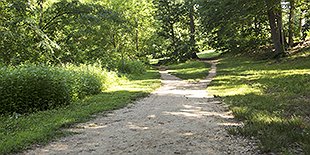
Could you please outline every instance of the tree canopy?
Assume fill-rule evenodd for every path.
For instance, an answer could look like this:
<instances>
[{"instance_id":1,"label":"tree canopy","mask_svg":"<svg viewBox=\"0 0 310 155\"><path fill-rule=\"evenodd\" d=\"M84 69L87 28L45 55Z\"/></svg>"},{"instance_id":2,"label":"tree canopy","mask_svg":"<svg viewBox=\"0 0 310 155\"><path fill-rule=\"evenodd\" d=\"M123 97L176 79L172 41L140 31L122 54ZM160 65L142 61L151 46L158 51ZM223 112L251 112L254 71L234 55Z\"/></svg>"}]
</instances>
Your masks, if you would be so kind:
<instances>
[{"instance_id":1,"label":"tree canopy","mask_svg":"<svg viewBox=\"0 0 310 155\"><path fill-rule=\"evenodd\" d=\"M0 63L15 65L27 62L37 63L42 62L55 63L91 63L99 61L109 68L113 68L116 62L124 59L145 61L149 58L165 58L172 61L183 61L197 57L195 53L208 49L216 49L235 52L252 52L263 47L272 47L276 50L272 53L272 57L276 58L284 55L286 50L299 42L306 40L310 25L310 0L239 0L233 1L227 0L114 0L2 0L0 4Z\"/></svg>"}]
</instances>

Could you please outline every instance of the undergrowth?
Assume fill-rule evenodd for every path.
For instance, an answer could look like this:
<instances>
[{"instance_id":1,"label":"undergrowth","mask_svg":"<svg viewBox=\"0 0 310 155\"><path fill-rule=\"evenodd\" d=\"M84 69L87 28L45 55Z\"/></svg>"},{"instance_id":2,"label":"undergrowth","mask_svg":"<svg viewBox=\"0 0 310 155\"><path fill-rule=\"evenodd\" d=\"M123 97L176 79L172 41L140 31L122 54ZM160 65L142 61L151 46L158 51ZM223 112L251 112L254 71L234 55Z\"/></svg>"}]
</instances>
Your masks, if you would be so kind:
<instances>
[{"instance_id":1,"label":"undergrowth","mask_svg":"<svg viewBox=\"0 0 310 155\"><path fill-rule=\"evenodd\" d=\"M23 150L29 148L34 144L44 144L60 136L66 135L67 133L61 130L62 128L71 126L73 124L80 122L84 122L90 119L95 114L123 107L137 98L145 96L160 86L159 75L157 71L149 70L145 74L135 75L129 75L126 77L115 77L113 73L112 76L106 76L107 80L111 80L109 86L101 93L97 95L87 97L83 100L79 100L68 105L54 109L28 114L21 115L19 114L15 114L8 116L0 116L0 154L7 154ZM109 74L107 73L97 73L100 74ZM113 79L117 81L112 82Z\"/></svg>"},{"instance_id":2,"label":"undergrowth","mask_svg":"<svg viewBox=\"0 0 310 155\"><path fill-rule=\"evenodd\" d=\"M99 65L81 65L79 66L73 65L55 66L45 65L23 64L25 65L0 67L0 114L6 114L4 115L15 113L20 114L36 112L37 111L46 110L70 104L70 103L84 98L89 95L95 95L100 93L108 87L112 79L117 82L118 75L114 72L109 72L105 70Z\"/></svg>"}]
</instances>

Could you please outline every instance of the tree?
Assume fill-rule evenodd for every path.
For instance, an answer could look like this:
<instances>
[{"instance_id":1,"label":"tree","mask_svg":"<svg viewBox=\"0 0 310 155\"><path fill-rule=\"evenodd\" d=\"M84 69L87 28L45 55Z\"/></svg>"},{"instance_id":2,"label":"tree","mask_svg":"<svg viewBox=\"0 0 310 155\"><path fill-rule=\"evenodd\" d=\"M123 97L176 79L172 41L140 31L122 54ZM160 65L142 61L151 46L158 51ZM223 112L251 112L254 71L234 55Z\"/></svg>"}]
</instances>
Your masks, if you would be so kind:
<instances>
[{"instance_id":1,"label":"tree","mask_svg":"<svg viewBox=\"0 0 310 155\"><path fill-rule=\"evenodd\" d=\"M270 35L275 48L274 57L279 57L284 55L285 36L283 30L282 11L281 0L267 0L263 1L253 0L238 0L234 1L224 0L215 1L211 0L200 0L199 11L202 17L201 24L210 39L211 45L216 48L231 51L250 51L257 50L261 46L266 46Z\"/></svg>"},{"instance_id":2,"label":"tree","mask_svg":"<svg viewBox=\"0 0 310 155\"><path fill-rule=\"evenodd\" d=\"M290 7L289 20L289 46L292 47L293 47L294 43L294 38L293 40L294 35L294 31L295 23L294 24L295 16L295 8L296 10L295 4L295 0L290 0L289 3L290 3Z\"/></svg>"},{"instance_id":3,"label":"tree","mask_svg":"<svg viewBox=\"0 0 310 155\"><path fill-rule=\"evenodd\" d=\"M267 7L267 11L269 22L269 23L271 30L271 34L275 49L274 57L278 57L283 56L285 50L284 49L284 38L282 20L282 12L281 1L279 0L272 1L266 0L265 1Z\"/></svg>"},{"instance_id":4,"label":"tree","mask_svg":"<svg viewBox=\"0 0 310 155\"><path fill-rule=\"evenodd\" d=\"M136 59L150 48L151 43L147 43L156 30L153 25L154 20L152 14L153 6L150 0L140 0L142 1L131 0L127 1L119 0L84 1L76 0L69 1L65 0L56 1L52 0L35 0L31 1L15 0L5 0L0 2L0 32L1 36L0 43L0 49L1 61L7 64L19 64L25 62L30 62L67 63L92 63L98 61L110 68L116 65L114 64L121 59Z\"/></svg>"},{"instance_id":5,"label":"tree","mask_svg":"<svg viewBox=\"0 0 310 155\"><path fill-rule=\"evenodd\" d=\"M201 18L201 26L205 33L210 45L214 48L226 51L244 51L242 52L250 51L256 49L262 44L264 44L267 42L268 34L266 34L267 30L267 25L265 11L261 9L264 8L264 4L262 1L244 0L239 0L235 1L225 0L214 1L204 0L199 0L199 14Z\"/></svg>"},{"instance_id":6,"label":"tree","mask_svg":"<svg viewBox=\"0 0 310 155\"><path fill-rule=\"evenodd\" d=\"M190 41L189 39L190 47L190 51L192 51L192 53L191 58L195 59L198 58L197 54L195 53L199 52L196 44L196 30L195 17L196 11L195 13L195 8L196 2L195 4L194 0L186 0L185 3L185 7L187 8L188 12L189 21L190 31Z\"/></svg>"},{"instance_id":7,"label":"tree","mask_svg":"<svg viewBox=\"0 0 310 155\"><path fill-rule=\"evenodd\" d=\"M168 0L154 0L153 2L156 8L156 19L160 25L160 29L158 35L166 39L169 45L167 51L170 51L164 56L170 57L172 61L185 61L194 58L198 58L196 54L199 51L197 46L196 27L196 21L195 17L197 14L196 9L197 3L193 0L182 0L178 1Z\"/></svg>"}]
</instances>

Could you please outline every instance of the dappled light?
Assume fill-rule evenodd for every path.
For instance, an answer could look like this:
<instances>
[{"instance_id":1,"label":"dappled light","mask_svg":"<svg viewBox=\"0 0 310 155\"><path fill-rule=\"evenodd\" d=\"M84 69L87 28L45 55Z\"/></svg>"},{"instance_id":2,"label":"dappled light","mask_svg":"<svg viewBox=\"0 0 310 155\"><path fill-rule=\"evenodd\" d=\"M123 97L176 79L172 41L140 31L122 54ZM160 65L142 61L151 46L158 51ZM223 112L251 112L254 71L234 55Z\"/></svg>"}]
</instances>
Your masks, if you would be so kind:
<instances>
[{"instance_id":1,"label":"dappled light","mask_svg":"<svg viewBox=\"0 0 310 155\"><path fill-rule=\"evenodd\" d=\"M210 67L208 63L195 61L187 61L187 62L175 65L172 65L168 66L168 68L167 72L180 78L187 80L194 80L198 81L199 80L203 80L206 75L208 75L208 71L210 70L209 66Z\"/></svg>"},{"instance_id":2,"label":"dappled light","mask_svg":"<svg viewBox=\"0 0 310 155\"><path fill-rule=\"evenodd\" d=\"M231 112L210 112L205 110L201 107L197 106L185 105L182 106L187 109L180 109L179 111L175 112L168 112L166 111L162 113L165 115L173 115L177 116L192 117L196 118L211 117L219 117L227 119L231 119L234 118L234 117ZM211 103L207 102L205 103L209 104Z\"/></svg>"},{"instance_id":3,"label":"dappled light","mask_svg":"<svg viewBox=\"0 0 310 155\"><path fill-rule=\"evenodd\" d=\"M149 128L150 127L140 126L136 125L131 122L128 122L128 123L127 127L132 130L148 130Z\"/></svg>"},{"instance_id":4,"label":"dappled light","mask_svg":"<svg viewBox=\"0 0 310 155\"><path fill-rule=\"evenodd\" d=\"M124 0L0 0L0 154L118 154L254 154L310 154L310 0ZM44 144L48 145L24 152L23 149L32 148Z\"/></svg>"},{"instance_id":5,"label":"dappled light","mask_svg":"<svg viewBox=\"0 0 310 155\"><path fill-rule=\"evenodd\" d=\"M211 93L215 92L213 90L219 91L221 93L218 93L219 95L224 96L228 96L241 95L252 94L250 93L260 94L262 90L258 88L254 88L245 84L241 84L239 85L223 86L215 86L209 89Z\"/></svg>"},{"instance_id":6,"label":"dappled light","mask_svg":"<svg viewBox=\"0 0 310 155\"><path fill-rule=\"evenodd\" d=\"M242 123L226 122L228 123L218 123L219 126L232 127L243 127L244 124Z\"/></svg>"},{"instance_id":7,"label":"dappled light","mask_svg":"<svg viewBox=\"0 0 310 155\"><path fill-rule=\"evenodd\" d=\"M191 117L198 118L209 117L207 116L214 117L212 116L219 117L229 119L231 119L235 117L232 115L228 112L229 113L225 112L227 113L211 112L205 111L192 109L188 110L189 109L181 109L180 112L162 112L167 115L183 116L191 118Z\"/></svg>"},{"instance_id":8,"label":"dappled light","mask_svg":"<svg viewBox=\"0 0 310 155\"><path fill-rule=\"evenodd\" d=\"M74 127L70 130L78 134L66 138L47 146L42 149L34 150L35 152L43 153L47 151L51 153L63 153L67 152L74 153L94 153L103 152L113 154L152 154L156 152L160 154L203 154L207 153L216 154L220 154L224 151L233 153L248 152L252 152L252 146L248 144L247 140L232 139L226 132L226 128L241 126L241 123L237 122L231 112L221 106L222 102L207 93L205 89L214 75L210 75L204 80L194 82L184 81L167 73L167 71L161 71L162 87L153 92L149 97L139 100L133 105L105 114L106 117L97 117L89 122L83 123ZM125 91L123 90L119 92L117 91L108 92L113 94L115 92L135 95L130 90ZM212 74L214 74L215 64L212 64Z\"/></svg>"},{"instance_id":9,"label":"dappled light","mask_svg":"<svg viewBox=\"0 0 310 155\"><path fill-rule=\"evenodd\" d=\"M91 124L80 125L82 126L77 126L76 129L102 129L107 127L107 125L100 125L96 123L89 123ZM75 130L74 128L73 131Z\"/></svg>"},{"instance_id":10,"label":"dappled light","mask_svg":"<svg viewBox=\"0 0 310 155\"><path fill-rule=\"evenodd\" d=\"M309 115L309 108L310 103L308 98L310 85L309 80L310 76L309 61L303 58L288 60L282 62L262 61L251 61L244 57L240 57L233 59L223 59L220 65L218 75L207 90L216 95L223 97L225 101L230 107L237 119L245 120L244 126L235 131L244 135L251 135L257 137L261 140L264 150L277 150L283 147L288 147L293 143L302 143L306 141L307 136L301 136L308 134L309 122L306 121ZM309 145L308 141L305 145Z\"/></svg>"},{"instance_id":11,"label":"dappled light","mask_svg":"<svg viewBox=\"0 0 310 155\"><path fill-rule=\"evenodd\" d=\"M265 124L272 123L282 123L286 121L287 120L278 116L273 116L269 114L260 113L256 113L253 117L254 117L253 120L253 121L263 123L267 123Z\"/></svg>"},{"instance_id":12,"label":"dappled light","mask_svg":"<svg viewBox=\"0 0 310 155\"><path fill-rule=\"evenodd\" d=\"M213 98L213 95L210 95L205 89L207 83L205 83L211 80L200 80L204 82L200 82L196 87L194 83L188 83L168 74L169 70L167 71L161 71L162 76L166 76L166 79L161 82L166 85L168 85L160 91L158 92L155 93L159 95L163 95L163 96L168 94L171 95L184 96L190 98ZM185 89L188 87L195 88L193 89Z\"/></svg>"}]
</instances>

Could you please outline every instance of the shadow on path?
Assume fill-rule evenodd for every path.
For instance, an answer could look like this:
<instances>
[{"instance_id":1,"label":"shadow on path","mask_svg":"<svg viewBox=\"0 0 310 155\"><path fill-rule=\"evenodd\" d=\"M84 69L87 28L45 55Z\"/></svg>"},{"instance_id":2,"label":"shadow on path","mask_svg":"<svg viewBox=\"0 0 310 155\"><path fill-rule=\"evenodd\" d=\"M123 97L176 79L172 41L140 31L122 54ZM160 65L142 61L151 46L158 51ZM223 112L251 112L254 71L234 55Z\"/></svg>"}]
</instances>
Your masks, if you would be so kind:
<instances>
[{"instance_id":1,"label":"shadow on path","mask_svg":"<svg viewBox=\"0 0 310 155\"><path fill-rule=\"evenodd\" d=\"M69 130L80 134L63 138L44 147L27 152L26 154L139 154L143 155L158 154L236 154L255 154L253 143L239 137L233 137L228 134L225 129L229 126L238 126L243 125L235 120L231 113L222 104L206 91L206 87L209 85L216 73L216 65L214 61L210 61L212 68L207 78L195 83L187 82L167 73L169 71L161 70L162 87L157 90L148 97L138 101L134 104L123 109L117 110L109 114L105 117L99 117L87 123L80 124Z\"/></svg>"}]
</instances>

